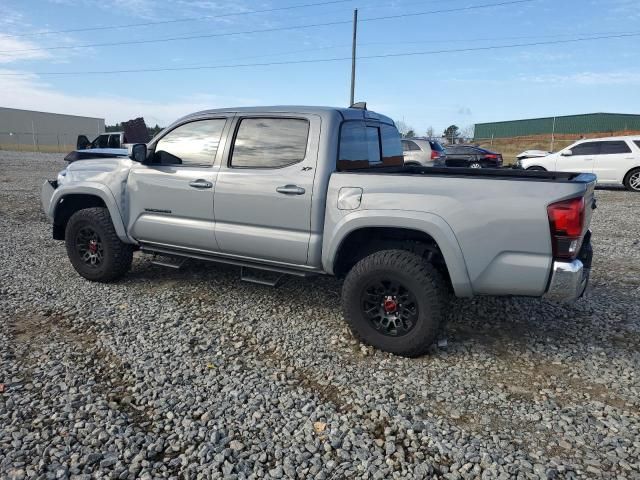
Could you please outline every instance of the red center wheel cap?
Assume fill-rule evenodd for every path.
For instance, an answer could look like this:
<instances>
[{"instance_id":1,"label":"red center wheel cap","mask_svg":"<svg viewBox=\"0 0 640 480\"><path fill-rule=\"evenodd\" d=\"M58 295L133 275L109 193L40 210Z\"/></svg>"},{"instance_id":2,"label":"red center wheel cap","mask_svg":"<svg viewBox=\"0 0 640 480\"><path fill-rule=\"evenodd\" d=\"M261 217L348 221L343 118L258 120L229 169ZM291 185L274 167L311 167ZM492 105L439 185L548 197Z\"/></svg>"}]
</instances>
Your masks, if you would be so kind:
<instances>
[{"instance_id":1,"label":"red center wheel cap","mask_svg":"<svg viewBox=\"0 0 640 480\"><path fill-rule=\"evenodd\" d=\"M92 253L96 253L97 251L97 241L95 240L91 240L89 243L89 251Z\"/></svg>"},{"instance_id":2,"label":"red center wheel cap","mask_svg":"<svg viewBox=\"0 0 640 480\"><path fill-rule=\"evenodd\" d=\"M389 297L387 297L384 301L383 305L386 313L394 313L397 309L397 303L393 298Z\"/></svg>"}]
</instances>

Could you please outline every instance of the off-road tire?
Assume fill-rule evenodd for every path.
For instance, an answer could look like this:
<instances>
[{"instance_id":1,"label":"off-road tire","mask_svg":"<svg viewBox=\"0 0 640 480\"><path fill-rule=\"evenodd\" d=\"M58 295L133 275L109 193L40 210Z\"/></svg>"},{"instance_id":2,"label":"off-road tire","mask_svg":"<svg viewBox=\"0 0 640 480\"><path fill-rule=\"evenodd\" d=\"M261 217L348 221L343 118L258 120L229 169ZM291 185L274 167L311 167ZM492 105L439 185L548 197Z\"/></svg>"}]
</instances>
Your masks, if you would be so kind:
<instances>
[{"instance_id":1,"label":"off-road tire","mask_svg":"<svg viewBox=\"0 0 640 480\"><path fill-rule=\"evenodd\" d=\"M87 280L106 283L114 281L126 274L131 267L134 247L121 241L117 235L108 210L103 207L97 207L80 210L73 214L66 225L65 236L65 241L68 257L76 271ZM86 227L92 229L99 235L103 252L102 260L99 266L90 266L82 259L77 247L78 243L77 239L79 231Z\"/></svg>"},{"instance_id":2,"label":"off-road tire","mask_svg":"<svg viewBox=\"0 0 640 480\"><path fill-rule=\"evenodd\" d=\"M441 326L445 321L448 296L447 284L442 275L419 255L405 250L384 250L372 254L359 261L347 275L343 285L342 302L344 317L354 335L362 342L384 351L407 357L416 357L426 353L434 342ZM418 305L418 316L413 329L401 336L389 336L378 331L365 315L362 305L362 295L368 284L381 276L387 276L400 282L412 292Z\"/></svg>"},{"instance_id":3,"label":"off-road tire","mask_svg":"<svg viewBox=\"0 0 640 480\"><path fill-rule=\"evenodd\" d=\"M631 178L640 173L640 168L636 168L632 170L625 176L624 183L624 185L627 190L634 192L640 192L640 188L634 188L631 184Z\"/></svg>"}]
</instances>

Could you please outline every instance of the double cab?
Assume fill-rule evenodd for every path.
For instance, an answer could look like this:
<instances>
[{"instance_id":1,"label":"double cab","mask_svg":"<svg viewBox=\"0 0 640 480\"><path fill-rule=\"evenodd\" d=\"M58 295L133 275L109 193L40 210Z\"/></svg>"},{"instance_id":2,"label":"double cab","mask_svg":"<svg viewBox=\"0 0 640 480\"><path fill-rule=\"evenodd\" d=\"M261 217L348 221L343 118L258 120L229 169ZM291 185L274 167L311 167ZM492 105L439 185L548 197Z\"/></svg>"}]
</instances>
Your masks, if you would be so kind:
<instances>
[{"instance_id":1,"label":"double cab","mask_svg":"<svg viewBox=\"0 0 640 480\"><path fill-rule=\"evenodd\" d=\"M582 295L587 285L591 263L590 221L594 205L595 175L511 170L431 168L404 165L400 134L389 117L361 108L283 106L208 110L179 119L146 144L131 145L128 157L98 158L74 162L42 188L42 206L53 226L53 238L65 241L69 260L79 274L90 281L109 282L121 278L131 267L134 250L172 261L188 258L235 264L247 272L298 275L332 275L343 278L342 305L345 319L358 339L381 349L405 356L423 355L431 345L449 309L450 294L460 297L491 295L543 297L556 301L573 301Z\"/></svg>"}]
</instances>

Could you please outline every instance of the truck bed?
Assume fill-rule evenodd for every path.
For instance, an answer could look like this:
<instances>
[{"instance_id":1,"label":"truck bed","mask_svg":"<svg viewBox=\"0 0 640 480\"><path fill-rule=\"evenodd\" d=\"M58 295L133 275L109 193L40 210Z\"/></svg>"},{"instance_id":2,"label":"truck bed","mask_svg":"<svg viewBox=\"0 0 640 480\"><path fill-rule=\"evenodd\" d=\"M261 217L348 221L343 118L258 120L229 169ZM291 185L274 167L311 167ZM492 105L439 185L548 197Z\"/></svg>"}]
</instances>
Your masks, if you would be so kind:
<instances>
[{"instance_id":1,"label":"truck bed","mask_svg":"<svg viewBox=\"0 0 640 480\"><path fill-rule=\"evenodd\" d=\"M384 167L341 172L336 172L330 177L325 234L330 239L341 226L359 218L375 218L377 227L395 226L421 229L440 243L430 228L445 230L452 236L442 242L459 245L473 294L542 296L547 287L553 261L551 239L547 207L552 203L576 197L584 197L586 205L592 206L596 177L592 174L516 170L510 169L481 169L414 167ZM336 208L340 191L351 191L355 188L361 191L361 203L354 209ZM592 209L588 208L586 222L588 226Z\"/></svg>"},{"instance_id":2,"label":"truck bed","mask_svg":"<svg viewBox=\"0 0 640 480\"><path fill-rule=\"evenodd\" d=\"M560 182L564 183L568 182L589 183L597 179L593 174L585 173L541 171L530 171L519 169L512 169L508 168L498 169L485 169L438 167L410 166L395 167L368 168L342 172L341 173L398 175L420 175L432 177L445 177L454 178L459 177L484 179L489 178L496 180L512 180L527 181L550 182Z\"/></svg>"}]
</instances>

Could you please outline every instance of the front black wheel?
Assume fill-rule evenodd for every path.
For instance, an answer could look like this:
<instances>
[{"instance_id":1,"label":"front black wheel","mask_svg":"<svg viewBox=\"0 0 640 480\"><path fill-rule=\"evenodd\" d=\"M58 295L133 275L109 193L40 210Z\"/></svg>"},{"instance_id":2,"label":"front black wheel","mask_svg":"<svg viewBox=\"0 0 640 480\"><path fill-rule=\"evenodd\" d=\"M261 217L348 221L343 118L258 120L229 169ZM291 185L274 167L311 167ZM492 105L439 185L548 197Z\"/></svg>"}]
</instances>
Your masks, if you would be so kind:
<instances>
[{"instance_id":1,"label":"front black wheel","mask_svg":"<svg viewBox=\"0 0 640 480\"><path fill-rule=\"evenodd\" d=\"M446 313L446 300L448 295L445 281L437 270L418 255L408 251L398 250L384 250L366 257L356 264L346 277L343 288L342 301L345 319L354 335L363 342L385 351L403 356L414 357L426 353L435 339Z\"/></svg>"},{"instance_id":2,"label":"front black wheel","mask_svg":"<svg viewBox=\"0 0 640 480\"><path fill-rule=\"evenodd\" d=\"M536 166L531 167L527 168L527 171L546 171L546 169L542 167Z\"/></svg>"},{"instance_id":3,"label":"front black wheel","mask_svg":"<svg viewBox=\"0 0 640 480\"><path fill-rule=\"evenodd\" d=\"M134 247L121 241L117 236L107 208L98 207L80 210L73 214L67 224L65 232L65 240L68 257L76 271L83 277L91 281L108 282L118 279L126 273L130 268L132 261Z\"/></svg>"}]
</instances>

